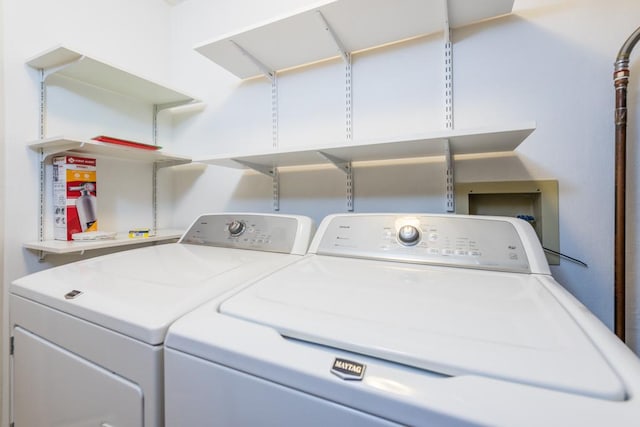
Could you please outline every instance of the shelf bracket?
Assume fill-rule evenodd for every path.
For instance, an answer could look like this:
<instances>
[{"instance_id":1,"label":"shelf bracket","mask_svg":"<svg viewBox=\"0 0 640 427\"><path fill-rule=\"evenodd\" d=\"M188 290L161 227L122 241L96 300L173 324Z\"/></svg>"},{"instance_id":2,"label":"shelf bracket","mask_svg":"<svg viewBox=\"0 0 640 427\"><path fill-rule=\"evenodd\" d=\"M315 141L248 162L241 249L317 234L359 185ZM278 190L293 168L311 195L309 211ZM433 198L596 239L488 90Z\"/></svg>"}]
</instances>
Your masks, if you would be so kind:
<instances>
[{"instance_id":1,"label":"shelf bracket","mask_svg":"<svg viewBox=\"0 0 640 427\"><path fill-rule=\"evenodd\" d=\"M154 162L158 170L164 168L181 165L191 163L190 161L186 160L167 160L165 161L160 161Z\"/></svg>"},{"instance_id":2,"label":"shelf bracket","mask_svg":"<svg viewBox=\"0 0 640 427\"><path fill-rule=\"evenodd\" d=\"M86 58L83 54L77 58L65 63L52 67L45 69L41 69L43 80L44 82L51 75L56 73L61 70L75 64L82 62Z\"/></svg>"},{"instance_id":3,"label":"shelf bracket","mask_svg":"<svg viewBox=\"0 0 640 427\"><path fill-rule=\"evenodd\" d=\"M322 13L318 10L316 12L318 17L325 28L338 48L340 54L345 62L350 62L350 54L347 50L342 42Z\"/></svg>"},{"instance_id":4,"label":"shelf bracket","mask_svg":"<svg viewBox=\"0 0 640 427\"><path fill-rule=\"evenodd\" d=\"M446 174L445 178L446 186L446 212L455 212L455 196L454 173L454 164L451 151L450 144L448 138L444 143L444 153L446 164Z\"/></svg>"},{"instance_id":5,"label":"shelf bracket","mask_svg":"<svg viewBox=\"0 0 640 427\"><path fill-rule=\"evenodd\" d=\"M168 103L159 104L155 104L154 106L158 112L161 111L178 107L194 104L198 104L201 102L194 99L188 99L190 100L172 102Z\"/></svg>"},{"instance_id":6,"label":"shelf bracket","mask_svg":"<svg viewBox=\"0 0 640 427\"><path fill-rule=\"evenodd\" d=\"M236 42L230 39L230 42L260 70L270 81L274 79L275 72L271 70L263 63Z\"/></svg>"},{"instance_id":7,"label":"shelf bracket","mask_svg":"<svg viewBox=\"0 0 640 427\"><path fill-rule=\"evenodd\" d=\"M272 177L276 176L276 167L270 167L249 162L243 160L235 159L231 159L247 168L248 168L267 176Z\"/></svg>"},{"instance_id":8,"label":"shelf bracket","mask_svg":"<svg viewBox=\"0 0 640 427\"><path fill-rule=\"evenodd\" d=\"M278 167L270 167L249 162L243 161L244 160L232 159L236 162L246 167L267 176L272 177L273 208L274 211L280 211L279 202L279 192L280 187Z\"/></svg>"},{"instance_id":9,"label":"shelf bracket","mask_svg":"<svg viewBox=\"0 0 640 427\"><path fill-rule=\"evenodd\" d=\"M340 170L344 172L346 176L346 207L348 212L354 212L354 201L353 194L354 196L353 185L354 180L353 174L353 170L351 161L347 161L321 151L318 151L319 154L336 167Z\"/></svg>"},{"instance_id":10,"label":"shelf bracket","mask_svg":"<svg viewBox=\"0 0 640 427\"><path fill-rule=\"evenodd\" d=\"M153 145L158 145L158 116L161 111L169 109L188 105L193 104L198 104L199 102L192 98L184 101L179 101L167 103L159 104L153 104L152 138Z\"/></svg>"},{"instance_id":11,"label":"shelf bracket","mask_svg":"<svg viewBox=\"0 0 640 427\"><path fill-rule=\"evenodd\" d=\"M324 28L329 34L336 45L341 56L345 64L345 95L346 139L348 141L352 141L353 137L352 120L352 56L334 30L319 9L316 13Z\"/></svg>"}]
</instances>

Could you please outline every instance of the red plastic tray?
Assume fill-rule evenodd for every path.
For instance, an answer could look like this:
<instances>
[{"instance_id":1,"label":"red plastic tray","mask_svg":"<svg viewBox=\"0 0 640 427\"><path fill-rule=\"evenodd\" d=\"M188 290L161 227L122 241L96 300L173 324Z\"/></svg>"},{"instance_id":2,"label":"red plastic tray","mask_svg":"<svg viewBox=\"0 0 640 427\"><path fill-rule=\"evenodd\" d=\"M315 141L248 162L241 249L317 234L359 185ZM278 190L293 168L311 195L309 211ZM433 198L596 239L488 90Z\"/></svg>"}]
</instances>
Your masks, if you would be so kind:
<instances>
[{"instance_id":1,"label":"red plastic tray","mask_svg":"<svg viewBox=\"0 0 640 427\"><path fill-rule=\"evenodd\" d=\"M102 136L97 136L91 139L102 142L120 145L141 149L150 150L157 150L161 148L160 146L141 143L133 141L126 140L100 135Z\"/></svg>"}]
</instances>

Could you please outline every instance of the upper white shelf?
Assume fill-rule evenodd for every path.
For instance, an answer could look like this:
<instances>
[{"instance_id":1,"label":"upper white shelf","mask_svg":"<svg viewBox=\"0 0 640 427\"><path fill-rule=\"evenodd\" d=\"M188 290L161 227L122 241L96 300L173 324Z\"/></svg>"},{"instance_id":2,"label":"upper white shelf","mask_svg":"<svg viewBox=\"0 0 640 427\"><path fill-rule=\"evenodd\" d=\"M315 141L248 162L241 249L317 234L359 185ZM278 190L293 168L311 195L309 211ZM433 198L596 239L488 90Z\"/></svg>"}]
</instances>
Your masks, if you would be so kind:
<instances>
[{"instance_id":1,"label":"upper white shelf","mask_svg":"<svg viewBox=\"0 0 640 427\"><path fill-rule=\"evenodd\" d=\"M353 53L416 37L443 31L448 21L449 28L456 28L482 20L507 14L512 11L514 0L393 0L336 0L322 2L310 8L206 42L196 47L197 51L242 79L264 74L249 56L253 57L271 71L277 71L337 57L341 54L337 45L322 19L324 18L347 51ZM448 14L444 11L447 3Z\"/></svg>"},{"instance_id":2,"label":"upper white shelf","mask_svg":"<svg viewBox=\"0 0 640 427\"><path fill-rule=\"evenodd\" d=\"M170 104L182 105L197 102L196 98L150 80L136 75L68 48L64 47L57 47L40 54L26 62L32 68L44 70L50 74L58 74L76 80L157 105Z\"/></svg>"},{"instance_id":3,"label":"upper white shelf","mask_svg":"<svg viewBox=\"0 0 640 427\"><path fill-rule=\"evenodd\" d=\"M535 130L535 123L528 123L517 126L488 128L469 130L450 130L434 132L402 138L390 138L383 141L369 141L346 143L335 145L284 151L272 150L259 153L229 154L194 160L199 162L226 167L244 169L250 168L254 169L293 166L304 166L328 163L326 155L342 161L367 161L390 160L437 156L443 154L444 144L448 139L452 155L512 151Z\"/></svg>"},{"instance_id":4,"label":"upper white shelf","mask_svg":"<svg viewBox=\"0 0 640 427\"><path fill-rule=\"evenodd\" d=\"M173 165L190 163L191 159L188 157L170 154L159 150L150 150L135 148L100 142L92 140L85 140L61 137L53 137L29 143L29 147L34 150L43 150L45 157L65 152L73 152L92 155L96 156L153 163L153 162L166 163Z\"/></svg>"}]
</instances>

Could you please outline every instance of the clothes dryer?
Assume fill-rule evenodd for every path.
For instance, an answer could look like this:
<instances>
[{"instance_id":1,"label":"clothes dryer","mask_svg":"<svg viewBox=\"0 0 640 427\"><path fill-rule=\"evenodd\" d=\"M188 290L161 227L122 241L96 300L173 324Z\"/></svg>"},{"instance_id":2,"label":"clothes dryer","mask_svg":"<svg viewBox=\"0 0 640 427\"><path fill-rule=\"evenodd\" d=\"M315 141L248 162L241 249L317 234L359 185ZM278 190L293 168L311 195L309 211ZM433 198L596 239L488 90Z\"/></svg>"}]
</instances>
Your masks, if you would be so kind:
<instances>
[{"instance_id":1,"label":"clothes dryer","mask_svg":"<svg viewBox=\"0 0 640 427\"><path fill-rule=\"evenodd\" d=\"M301 216L237 213L201 215L177 243L153 246L107 255L46 270L16 280L10 287L10 307L12 354L11 419L16 427L43 426L162 426L164 422L163 399L163 344L168 327L176 319L210 299L229 292L301 258L305 254L313 232L312 220Z\"/></svg>"},{"instance_id":2,"label":"clothes dryer","mask_svg":"<svg viewBox=\"0 0 640 427\"><path fill-rule=\"evenodd\" d=\"M519 219L499 217L407 214L354 214L328 216L321 224L309 250L312 254L264 277L229 298L212 300L170 326L165 348L166 420L168 427L192 425L261 426L303 425L308 426L470 425L517 426L561 425L566 426L637 425L640 415L640 363L637 357L551 276L542 248L531 225Z\"/></svg>"}]
</instances>

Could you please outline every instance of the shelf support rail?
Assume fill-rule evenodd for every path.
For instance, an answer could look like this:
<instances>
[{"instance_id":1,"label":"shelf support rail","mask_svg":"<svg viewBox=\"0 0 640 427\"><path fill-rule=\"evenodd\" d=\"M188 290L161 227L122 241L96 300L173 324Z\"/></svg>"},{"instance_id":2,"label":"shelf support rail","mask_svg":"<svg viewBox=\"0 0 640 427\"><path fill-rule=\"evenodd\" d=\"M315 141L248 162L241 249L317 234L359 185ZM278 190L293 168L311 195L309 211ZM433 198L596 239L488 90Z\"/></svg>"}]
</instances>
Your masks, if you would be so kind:
<instances>
[{"instance_id":1,"label":"shelf support rail","mask_svg":"<svg viewBox=\"0 0 640 427\"><path fill-rule=\"evenodd\" d=\"M259 69L272 83L272 126L273 148L278 149L278 102L277 77L276 72L268 67L257 58L233 40L229 41ZM264 168L258 165L252 165L237 161L240 163L254 170L272 177L273 201L273 211L279 211L279 199L280 195L279 188L279 174L277 168Z\"/></svg>"},{"instance_id":2,"label":"shelf support rail","mask_svg":"<svg viewBox=\"0 0 640 427\"><path fill-rule=\"evenodd\" d=\"M352 55L347 49L342 41L322 13L318 9L317 15L325 30L328 33L335 44L345 64L345 138L347 142L351 142L353 138L352 103ZM318 153L346 174L346 204L348 212L354 212L353 189L353 172L352 163L325 153L321 152Z\"/></svg>"},{"instance_id":3,"label":"shelf support rail","mask_svg":"<svg viewBox=\"0 0 640 427\"><path fill-rule=\"evenodd\" d=\"M273 77L271 80L271 101L272 123L272 143L273 149L277 150L279 146L279 115L278 92L278 81L277 74L274 70L272 73ZM280 195L280 182L278 167L273 168L272 181L272 205L273 211L278 212L280 209L279 201Z\"/></svg>"},{"instance_id":4,"label":"shelf support rail","mask_svg":"<svg viewBox=\"0 0 640 427\"><path fill-rule=\"evenodd\" d=\"M446 206L447 212L455 212L455 202L454 179L454 163L452 159L452 155L450 147L450 143L448 139L444 140L444 152L446 164L446 174L445 178L446 186Z\"/></svg>"},{"instance_id":5,"label":"shelf support rail","mask_svg":"<svg viewBox=\"0 0 640 427\"><path fill-rule=\"evenodd\" d=\"M351 56L350 54L345 67L345 105L346 127L346 138L347 142L351 142L353 139L352 107L352 63Z\"/></svg>"},{"instance_id":6,"label":"shelf support rail","mask_svg":"<svg viewBox=\"0 0 640 427\"><path fill-rule=\"evenodd\" d=\"M328 161L345 173L346 177L346 207L348 212L354 212L354 200L353 196L354 192L353 180L353 173L352 162L341 159L329 154L319 151L318 153Z\"/></svg>"},{"instance_id":7,"label":"shelf support rail","mask_svg":"<svg viewBox=\"0 0 640 427\"><path fill-rule=\"evenodd\" d=\"M190 163L190 161L186 160L168 160L166 161L156 161L153 163L152 180L152 202L153 230L154 236L157 232L158 228L158 204L157 200L158 188L158 173L160 169L166 168L179 165Z\"/></svg>"},{"instance_id":8,"label":"shelf support rail","mask_svg":"<svg viewBox=\"0 0 640 427\"><path fill-rule=\"evenodd\" d=\"M157 214L158 207L157 194L158 194L157 187L158 162L153 162L152 183L152 231L154 236L157 232L157 226L158 228L157 219L158 215Z\"/></svg>"},{"instance_id":9,"label":"shelf support rail","mask_svg":"<svg viewBox=\"0 0 640 427\"><path fill-rule=\"evenodd\" d=\"M83 55L71 61L64 63L63 64L45 69L39 69L40 73L40 115L39 122L40 120L39 138L44 139L46 135L46 92L46 82L49 77L61 70L79 62L83 61L86 57Z\"/></svg>"},{"instance_id":10,"label":"shelf support rail","mask_svg":"<svg viewBox=\"0 0 640 427\"><path fill-rule=\"evenodd\" d=\"M453 70L452 45L450 37L451 33L449 25L448 8L448 0L444 0L444 69L444 78L445 82L444 91L445 117L445 129L453 129Z\"/></svg>"},{"instance_id":11,"label":"shelf support rail","mask_svg":"<svg viewBox=\"0 0 640 427\"><path fill-rule=\"evenodd\" d=\"M45 200L45 179L46 169L45 164L46 156L45 151L42 147L39 151L39 209L38 232L38 241L44 241L45 233L45 221L44 221L46 205ZM42 258L45 256L41 253L40 256Z\"/></svg>"},{"instance_id":12,"label":"shelf support rail","mask_svg":"<svg viewBox=\"0 0 640 427\"><path fill-rule=\"evenodd\" d=\"M85 56L81 56L66 63L46 69L39 69L40 77L39 124L38 135L41 140L46 137L47 109L47 87L46 83L49 76L73 64L80 62L85 59ZM46 167L45 162L48 155L47 151L43 147L39 151L39 191L40 195L39 206L38 231L38 241L44 241L45 235L45 211L46 209L45 194ZM40 261L44 260L44 252L40 250L39 257Z\"/></svg>"},{"instance_id":13,"label":"shelf support rail","mask_svg":"<svg viewBox=\"0 0 640 427\"><path fill-rule=\"evenodd\" d=\"M271 81L271 102L272 124L272 148L277 149L279 145L279 122L278 95L277 74L273 71L273 77Z\"/></svg>"},{"instance_id":14,"label":"shelf support rail","mask_svg":"<svg viewBox=\"0 0 640 427\"><path fill-rule=\"evenodd\" d=\"M272 205L273 211L278 212L280 209L279 201L280 197L280 181L278 168L273 168L272 181Z\"/></svg>"},{"instance_id":15,"label":"shelf support rail","mask_svg":"<svg viewBox=\"0 0 640 427\"><path fill-rule=\"evenodd\" d=\"M454 126L453 117L453 56L449 21L448 0L443 0L444 14L444 96L444 121L445 129L452 130ZM446 186L446 212L455 212L455 187L454 170L449 140L445 140L445 146L446 174L445 178Z\"/></svg>"},{"instance_id":16,"label":"shelf support rail","mask_svg":"<svg viewBox=\"0 0 640 427\"><path fill-rule=\"evenodd\" d=\"M157 183L157 175L160 168L172 166L179 164L183 164L185 162L177 161L171 162L161 162L163 163L154 162L152 174L152 210L153 226L152 230L154 235L157 233L158 223L157 219L158 217L158 209L157 196L158 192ZM158 126L159 128L158 117L159 113L164 110L190 104L195 102L194 98L184 101L178 101L169 103L157 104L153 104L152 131L152 144L158 146Z\"/></svg>"}]
</instances>

